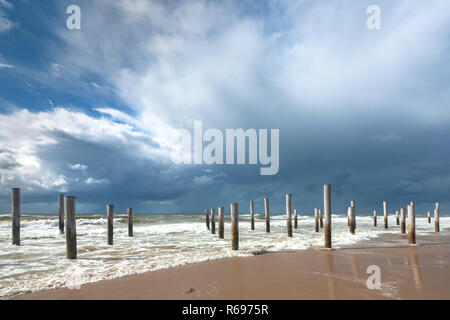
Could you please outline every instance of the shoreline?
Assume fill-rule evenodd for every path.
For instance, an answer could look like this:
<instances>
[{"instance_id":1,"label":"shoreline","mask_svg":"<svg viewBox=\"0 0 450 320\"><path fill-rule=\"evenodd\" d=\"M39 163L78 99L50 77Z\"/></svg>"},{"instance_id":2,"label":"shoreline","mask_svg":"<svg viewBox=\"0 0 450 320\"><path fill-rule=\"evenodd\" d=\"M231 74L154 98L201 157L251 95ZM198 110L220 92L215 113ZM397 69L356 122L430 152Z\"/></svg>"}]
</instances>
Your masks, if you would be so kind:
<instances>
[{"instance_id":1,"label":"shoreline","mask_svg":"<svg viewBox=\"0 0 450 320\"><path fill-rule=\"evenodd\" d=\"M17 295L7 298L16 300L79 299L83 300L150 299L160 300L171 299L179 300L190 299L208 300L271 299L275 300L320 299L450 299L450 280L448 276L450 269L450 231L444 230L440 233L429 233L418 237L418 246L407 246L405 235L388 233L378 237L334 250L325 250L316 246L305 250L288 250L262 253L251 256L223 258L136 274L81 285L80 289L59 288ZM371 274L367 272L367 268L374 265L379 266L381 274L381 288L372 290L367 288L367 280Z\"/></svg>"}]
</instances>

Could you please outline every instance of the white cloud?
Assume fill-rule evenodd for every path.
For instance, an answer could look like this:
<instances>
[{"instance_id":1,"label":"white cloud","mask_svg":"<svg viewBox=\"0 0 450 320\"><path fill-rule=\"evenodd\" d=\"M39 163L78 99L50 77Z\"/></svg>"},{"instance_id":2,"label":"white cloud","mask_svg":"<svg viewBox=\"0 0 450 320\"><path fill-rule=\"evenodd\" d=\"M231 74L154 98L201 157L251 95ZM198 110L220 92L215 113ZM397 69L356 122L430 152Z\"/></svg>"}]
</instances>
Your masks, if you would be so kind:
<instances>
[{"instance_id":1,"label":"white cloud","mask_svg":"<svg viewBox=\"0 0 450 320\"><path fill-rule=\"evenodd\" d=\"M4 32L10 29L13 25L13 24L7 17L5 11L1 8L3 7L8 9L12 9L13 7L13 5L6 0L0 0L0 32Z\"/></svg>"},{"instance_id":2,"label":"white cloud","mask_svg":"<svg viewBox=\"0 0 450 320\"><path fill-rule=\"evenodd\" d=\"M2 11L0 8L0 33L3 32L7 31L12 28L12 23L6 16Z\"/></svg>"},{"instance_id":3,"label":"white cloud","mask_svg":"<svg viewBox=\"0 0 450 320\"><path fill-rule=\"evenodd\" d=\"M0 6L2 6L6 8L11 9L13 8L13 4L9 2L6 0L0 0Z\"/></svg>"},{"instance_id":4,"label":"white cloud","mask_svg":"<svg viewBox=\"0 0 450 320\"><path fill-rule=\"evenodd\" d=\"M214 181L213 177L204 175L200 176L198 176L193 178L192 183L195 185L205 185L213 182Z\"/></svg>"},{"instance_id":5,"label":"white cloud","mask_svg":"<svg viewBox=\"0 0 450 320\"><path fill-rule=\"evenodd\" d=\"M88 167L87 165L79 164L72 164L74 165L69 165L69 168L73 170L85 171L89 168Z\"/></svg>"},{"instance_id":6,"label":"white cloud","mask_svg":"<svg viewBox=\"0 0 450 320\"><path fill-rule=\"evenodd\" d=\"M365 24L366 12L351 2L342 4L325 1L276 3L276 9L261 17L246 15L235 2L220 3L198 0L190 0L179 2L169 9L159 1L127 0L114 2L98 1L84 16L93 23L89 32L75 34L64 32L60 34L68 45L68 51L61 52L61 60L67 66L101 75L132 109L138 124L131 122L125 115L107 108L99 108L98 111L128 122L150 132L160 144L169 147L173 144L171 133L175 127L190 128L194 120L201 119L218 127L226 127L230 124L248 124L256 121L267 122L283 114L290 114L304 117L325 110L352 117L355 109L390 111L393 103L412 116L435 115L450 117L445 101L449 96L438 91L437 87L423 91L423 86L435 79L435 66L446 65L446 42L448 38L450 2L437 2L410 5L409 1L383 2L383 28L376 32L368 31ZM106 8L117 13L120 24L114 24L97 13ZM256 116L263 108L264 116Z\"/></svg>"},{"instance_id":7,"label":"white cloud","mask_svg":"<svg viewBox=\"0 0 450 320\"><path fill-rule=\"evenodd\" d=\"M14 68L14 66L12 65L1 63L0 64L0 68Z\"/></svg>"},{"instance_id":8,"label":"white cloud","mask_svg":"<svg viewBox=\"0 0 450 320\"><path fill-rule=\"evenodd\" d=\"M192 179L192 183L195 185L206 185L216 181L217 182L219 178L222 178L226 176L227 175L222 172L220 172L216 174L204 175L197 176ZM204 172L208 173L212 173L213 171L209 169L205 169Z\"/></svg>"},{"instance_id":9,"label":"white cloud","mask_svg":"<svg viewBox=\"0 0 450 320\"><path fill-rule=\"evenodd\" d=\"M140 126L140 125L139 121L121 111L115 109L109 108L96 108L92 109L102 114L109 115L112 119L125 122L129 124L134 124L132 125Z\"/></svg>"},{"instance_id":10,"label":"white cloud","mask_svg":"<svg viewBox=\"0 0 450 320\"><path fill-rule=\"evenodd\" d=\"M84 181L86 182L84 183L89 184L100 184L109 183L109 180L107 179L101 178L103 179L97 179L90 177Z\"/></svg>"},{"instance_id":11,"label":"white cloud","mask_svg":"<svg viewBox=\"0 0 450 320\"><path fill-rule=\"evenodd\" d=\"M48 172L42 172L39 176L39 178L33 179L32 178L31 183L45 189L54 189L58 190L58 187L62 187L68 183L65 176L63 175L56 175L52 172L46 171Z\"/></svg>"},{"instance_id":12,"label":"white cloud","mask_svg":"<svg viewBox=\"0 0 450 320\"><path fill-rule=\"evenodd\" d=\"M75 181L69 176L65 176L62 172L71 173L67 169L82 171L87 170L87 165L77 162L72 162L68 169L67 164L60 166L58 158L46 157L45 149L57 147L69 137L84 143L103 145L127 146L133 148L133 158L138 159L150 159L156 161L163 159L169 159L169 151L160 149L152 140L150 135L134 130L130 125L103 118L93 118L81 112L60 108L56 108L45 112L33 113L25 109L16 111L10 114L0 115L0 164L2 168L0 175L0 184L5 187L9 187L14 184L24 186L30 185L48 189L57 188ZM79 151L69 147L70 148L60 150L67 158L76 157ZM84 181L88 184L105 183L103 179L90 178Z\"/></svg>"}]
</instances>

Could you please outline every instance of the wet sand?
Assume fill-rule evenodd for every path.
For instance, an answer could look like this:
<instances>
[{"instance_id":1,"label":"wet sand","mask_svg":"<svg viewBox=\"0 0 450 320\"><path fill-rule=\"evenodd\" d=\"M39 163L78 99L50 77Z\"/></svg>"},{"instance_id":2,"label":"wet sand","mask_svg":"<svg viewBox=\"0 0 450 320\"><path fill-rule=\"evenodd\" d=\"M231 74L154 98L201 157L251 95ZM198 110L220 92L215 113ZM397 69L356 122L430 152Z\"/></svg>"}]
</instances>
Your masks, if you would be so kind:
<instances>
[{"instance_id":1,"label":"wet sand","mask_svg":"<svg viewBox=\"0 0 450 320\"><path fill-rule=\"evenodd\" d=\"M332 251L318 248L299 251L288 251L269 253L248 257L229 258L182 266L82 285L80 289L63 288L20 295L13 299L184 299L359 299L450 299L450 233L447 231L435 234L418 235L418 246L408 246L406 237L399 234L389 234L351 246ZM381 273L381 289L368 289L367 280L371 274L367 274L367 268L372 265L379 266Z\"/></svg>"}]
</instances>

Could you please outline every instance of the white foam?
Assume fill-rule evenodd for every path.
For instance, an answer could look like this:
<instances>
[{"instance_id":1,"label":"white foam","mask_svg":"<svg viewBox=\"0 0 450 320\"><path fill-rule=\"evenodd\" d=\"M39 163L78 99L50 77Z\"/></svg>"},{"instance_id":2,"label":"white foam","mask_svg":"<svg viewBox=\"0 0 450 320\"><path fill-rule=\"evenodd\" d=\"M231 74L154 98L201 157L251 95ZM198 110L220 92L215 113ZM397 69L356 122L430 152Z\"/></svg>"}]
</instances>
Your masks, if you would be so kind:
<instances>
[{"instance_id":1,"label":"white foam","mask_svg":"<svg viewBox=\"0 0 450 320\"><path fill-rule=\"evenodd\" d=\"M250 231L249 215L240 215L240 251L230 251L230 215L225 216L225 240L221 240L206 229L203 215L151 216L137 216L134 231L135 237L128 238L126 217L117 215L114 220L114 246L107 246L106 241L106 220L104 215L80 216L77 220L78 259L74 261L65 259L65 237L58 232L58 221L56 216L23 216L21 227L21 246L11 246L11 221L4 215L0 215L0 296L4 297L20 293L67 286L73 287L79 284L91 282L180 265L227 257L249 255L256 251L263 250L272 251L288 249L303 249L313 246L323 246L323 230L319 233L314 233L314 217L299 215L299 228L294 230L293 238L287 238L285 215L271 215L271 234L266 234L264 218L257 215L255 221L256 231ZM368 216L358 217L356 235L351 235L347 228L347 215L332 215L333 246L337 247L373 237L385 232L382 227L373 228L373 219ZM416 224L418 233L434 230L434 224L428 224L426 218L418 217ZM388 232L399 232L399 227L395 225L395 217L391 216L389 220L390 228ZM441 225L442 229L450 227L450 217L441 217Z\"/></svg>"}]
</instances>

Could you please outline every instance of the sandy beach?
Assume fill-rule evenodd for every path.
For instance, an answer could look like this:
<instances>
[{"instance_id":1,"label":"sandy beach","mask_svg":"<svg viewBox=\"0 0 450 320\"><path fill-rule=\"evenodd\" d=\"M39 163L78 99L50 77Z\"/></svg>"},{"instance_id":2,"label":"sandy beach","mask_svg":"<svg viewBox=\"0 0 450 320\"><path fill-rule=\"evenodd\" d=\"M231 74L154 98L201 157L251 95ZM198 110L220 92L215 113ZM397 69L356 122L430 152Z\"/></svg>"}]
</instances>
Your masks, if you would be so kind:
<instances>
[{"instance_id":1,"label":"sandy beach","mask_svg":"<svg viewBox=\"0 0 450 320\"><path fill-rule=\"evenodd\" d=\"M446 232L418 236L418 246L408 246L405 236L398 234L388 234L350 246L331 251L318 248L311 248L306 250L274 252L247 257L227 258L160 270L82 285L79 289L62 288L19 295L12 299L148 299L345 299L450 299L450 233ZM372 265L379 266L381 273L381 289L368 289L367 280L371 274L367 273L367 268Z\"/></svg>"}]
</instances>

